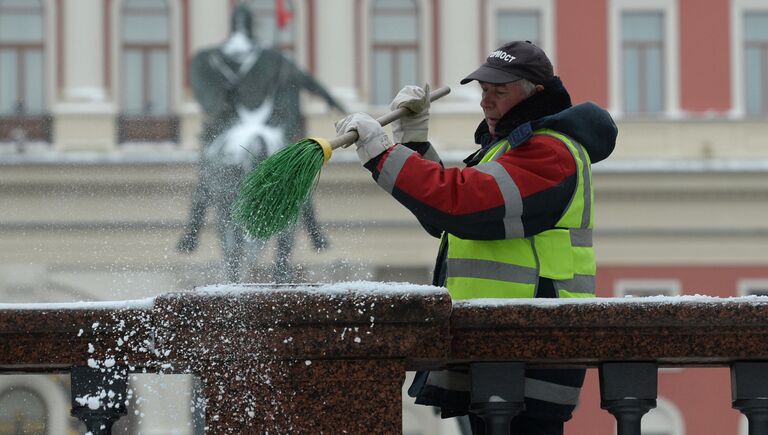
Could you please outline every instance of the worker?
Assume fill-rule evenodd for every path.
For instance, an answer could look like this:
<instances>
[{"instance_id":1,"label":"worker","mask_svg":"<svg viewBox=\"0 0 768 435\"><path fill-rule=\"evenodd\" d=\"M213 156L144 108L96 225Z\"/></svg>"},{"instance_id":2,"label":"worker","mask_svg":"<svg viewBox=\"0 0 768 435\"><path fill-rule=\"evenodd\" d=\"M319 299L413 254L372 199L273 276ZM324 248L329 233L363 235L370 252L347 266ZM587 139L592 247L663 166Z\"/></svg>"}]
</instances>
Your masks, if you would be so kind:
<instances>
[{"instance_id":1,"label":"worker","mask_svg":"<svg viewBox=\"0 0 768 435\"><path fill-rule=\"evenodd\" d=\"M367 114L355 113L336 123L338 134L354 130L358 131L357 153L364 167L372 172L374 181L414 214L428 233L441 239L432 284L447 287L453 300L484 298L581 298L594 296L596 265L592 246L593 204L591 165L608 157L616 144L617 129L609 114L594 103L571 105L571 98L544 51L529 41L514 41L494 50L479 68L460 81L463 85L477 80L482 92L481 106L484 116L473 136L479 148L465 159L466 168L445 168L428 139L429 103L427 87L405 86L392 101L391 108L408 107L412 114L392 123L394 145L381 126ZM513 419L510 433L539 434L563 434L564 423L572 416L584 378L585 369L527 369L526 374L525 411ZM469 401L467 370L418 372L409 392L419 404L440 406L443 418L468 414ZM473 434L485 434L482 420L469 414Z\"/></svg>"}]
</instances>

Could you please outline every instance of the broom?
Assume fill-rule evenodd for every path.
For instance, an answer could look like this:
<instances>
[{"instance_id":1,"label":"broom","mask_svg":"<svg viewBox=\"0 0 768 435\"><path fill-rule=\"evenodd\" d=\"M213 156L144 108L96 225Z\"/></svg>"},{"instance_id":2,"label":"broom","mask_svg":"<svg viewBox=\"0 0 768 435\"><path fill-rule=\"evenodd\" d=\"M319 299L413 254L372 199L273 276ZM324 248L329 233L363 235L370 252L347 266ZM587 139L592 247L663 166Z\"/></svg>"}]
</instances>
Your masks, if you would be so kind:
<instances>
[{"instance_id":1,"label":"broom","mask_svg":"<svg viewBox=\"0 0 768 435\"><path fill-rule=\"evenodd\" d=\"M323 164L329 160L333 149L349 146L357 141L358 135L356 131L351 131L329 141L322 138L307 138L287 146L262 162L244 178L237 198L232 209L232 218L250 237L266 240L295 223L302 208L309 198L317 183ZM382 116L376 120L384 126L406 115L410 110L403 107ZM442 87L430 93L430 101L434 101L450 93L450 87Z\"/></svg>"}]
</instances>

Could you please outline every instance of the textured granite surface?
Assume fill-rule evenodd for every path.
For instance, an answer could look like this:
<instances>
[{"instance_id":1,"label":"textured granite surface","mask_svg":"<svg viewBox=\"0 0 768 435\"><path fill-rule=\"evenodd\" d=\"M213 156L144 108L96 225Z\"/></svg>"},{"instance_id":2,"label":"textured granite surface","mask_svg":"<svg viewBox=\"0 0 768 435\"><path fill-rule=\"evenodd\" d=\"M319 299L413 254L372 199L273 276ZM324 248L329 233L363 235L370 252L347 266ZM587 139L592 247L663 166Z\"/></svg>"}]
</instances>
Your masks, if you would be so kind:
<instances>
[{"instance_id":1,"label":"textured granite surface","mask_svg":"<svg viewBox=\"0 0 768 435\"><path fill-rule=\"evenodd\" d=\"M289 434L392 434L401 432L401 388L406 369L406 361L426 359L440 360L447 357L451 300L443 290L397 291L390 285L381 284L379 291L369 283L364 291L336 286L323 291L313 288L284 288L244 287L166 295L155 300L158 353L166 356L170 371L191 371L200 375L207 404L206 419L209 433L222 434L266 433Z\"/></svg>"},{"instance_id":2,"label":"textured granite surface","mask_svg":"<svg viewBox=\"0 0 768 435\"><path fill-rule=\"evenodd\" d=\"M596 365L602 361L656 361L661 364L692 365L726 365L730 362L743 359L768 359L768 298L738 299L680 300L668 298L622 303L591 302L524 304L455 304L451 318L451 344L450 359L455 360L520 360L539 365L573 363Z\"/></svg>"},{"instance_id":3,"label":"textured granite surface","mask_svg":"<svg viewBox=\"0 0 768 435\"><path fill-rule=\"evenodd\" d=\"M130 366L133 371L192 372L202 379L208 434L276 433L348 434L399 433L401 426L401 388L405 371L478 361L524 361L533 365L595 365L607 361L655 361L662 365L728 365L735 361L768 360L768 298L710 299L655 298L631 301L480 301L452 303L444 290L414 286L367 283L329 286L224 286L162 296L143 308L100 309L0 308L0 369L7 371L64 371L73 365Z\"/></svg>"},{"instance_id":4,"label":"textured granite surface","mask_svg":"<svg viewBox=\"0 0 768 435\"><path fill-rule=\"evenodd\" d=\"M88 364L88 360L101 361L110 358L140 366L146 365L151 358L146 341L150 341L151 313L150 309L84 309L59 310L43 309L0 309L0 371L49 371L68 370L71 366Z\"/></svg>"},{"instance_id":5,"label":"textured granite surface","mask_svg":"<svg viewBox=\"0 0 768 435\"><path fill-rule=\"evenodd\" d=\"M401 416L402 408L401 388L405 375L405 367L400 360L315 360L308 364L304 361L285 361L262 364L257 362L239 364L237 374L226 368L204 371L202 379L205 386L204 394L208 398L207 417L208 434L259 434L263 433L290 434L396 434L401 432L402 424Z\"/></svg>"},{"instance_id":6,"label":"textured granite surface","mask_svg":"<svg viewBox=\"0 0 768 435\"><path fill-rule=\"evenodd\" d=\"M157 326L156 346L162 353L169 352L169 360L195 360L201 351L223 359L241 359L266 355L276 359L315 358L359 358L372 359L395 358L445 358L448 347L448 331L451 302L447 292L393 292L391 286L382 284L382 291L355 292L353 287L347 292L336 290L326 293L313 290L298 290L290 287L265 291L260 287L241 286L242 292L211 292L170 294L156 299L154 315Z\"/></svg>"}]
</instances>

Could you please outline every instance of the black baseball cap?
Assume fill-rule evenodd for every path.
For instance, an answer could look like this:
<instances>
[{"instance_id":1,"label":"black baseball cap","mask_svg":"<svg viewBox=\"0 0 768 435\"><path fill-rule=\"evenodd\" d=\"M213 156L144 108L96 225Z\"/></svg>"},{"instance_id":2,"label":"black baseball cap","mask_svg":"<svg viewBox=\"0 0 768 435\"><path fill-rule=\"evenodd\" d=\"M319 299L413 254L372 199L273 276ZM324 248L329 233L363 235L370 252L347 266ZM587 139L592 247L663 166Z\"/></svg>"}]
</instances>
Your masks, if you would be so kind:
<instances>
[{"instance_id":1,"label":"black baseball cap","mask_svg":"<svg viewBox=\"0 0 768 435\"><path fill-rule=\"evenodd\" d=\"M463 79L459 83L466 84L474 80L495 84L501 84L515 81L521 79L526 79L535 84L543 84L554 77L553 68L551 63L544 51L529 41L514 41L503 45L489 55L483 65Z\"/></svg>"}]
</instances>

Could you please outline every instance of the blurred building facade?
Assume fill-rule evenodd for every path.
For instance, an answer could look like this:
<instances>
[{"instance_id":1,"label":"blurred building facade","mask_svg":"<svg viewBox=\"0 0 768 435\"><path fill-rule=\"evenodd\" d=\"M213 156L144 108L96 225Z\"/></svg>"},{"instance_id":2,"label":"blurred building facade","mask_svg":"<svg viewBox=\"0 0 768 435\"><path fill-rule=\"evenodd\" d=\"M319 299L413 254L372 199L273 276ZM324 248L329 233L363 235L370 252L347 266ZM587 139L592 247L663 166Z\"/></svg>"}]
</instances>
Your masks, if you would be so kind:
<instances>
[{"instance_id":1,"label":"blurred building facade","mask_svg":"<svg viewBox=\"0 0 768 435\"><path fill-rule=\"evenodd\" d=\"M261 42L277 47L325 84L349 110L381 114L396 91L404 84L450 85L453 93L433 106L430 135L447 164L456 166L473 148L472 134L481 117L479 87L457 83L503 41L527 38L546 49L575 102L591 100L611 110L619 126L619 140L613 157L595 167L598 296L707 294L722 297L768 293L768 176L768 0L285 0L252 1ZM188 60L196 50L221 43L227 34L234 0L0 0L0 213L0 298L5 302L100 300L139 298L220 281L220 256L211 224L205 230L198 253L185 257L174 252L195 182L201 115L189 88ZM316 195L319 219L328 232L332 248L317 255L302 238L293 257L305 282L358 280L428 282L438 242L425 234L413 218L372 182L351 151L339 151L324 169ZM728 371L724 369L665 370L660 373L660 407L644 420L649 434L746 433L737 412L730 408ZM0 424L16 417L39 421L47 408L47 433L59 433L67 417L51 411L51 396L39 381L0 392L0 403L22 393L37 399L28 415L0 416ZM612 416L599 409L595 376L590 373L582 404L569 428L574 433L608 434L613 432ZM168 401L156 401L150 408L162 410L133 420L129 427L147 433L191 433L185 405L163 413ZM405 406L405 434L457 433L453 426L437 424L428 408ZM332 138L334 118L321 101L306 100L310 134ZM273 256L268 249L253 257L250 280L258 281ZM284 6L292 18L284 28L277 26L276 10ZM67 389L54 377L48 389ZM170 411L182 420L164 419Z\"/></svg>"}]
</instances>

